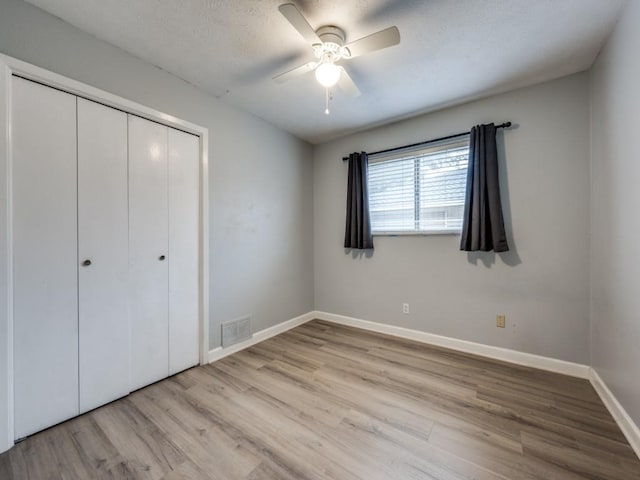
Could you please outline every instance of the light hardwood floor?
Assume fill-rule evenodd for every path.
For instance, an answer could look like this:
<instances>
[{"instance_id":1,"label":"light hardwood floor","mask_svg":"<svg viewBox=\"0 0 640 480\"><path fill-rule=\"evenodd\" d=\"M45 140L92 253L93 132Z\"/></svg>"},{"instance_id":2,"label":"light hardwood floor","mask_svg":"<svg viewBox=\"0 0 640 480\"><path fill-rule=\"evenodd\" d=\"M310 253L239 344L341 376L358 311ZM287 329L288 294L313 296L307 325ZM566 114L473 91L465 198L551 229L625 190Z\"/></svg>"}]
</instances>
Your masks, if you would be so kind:
<instances>
[{"instance_id":1,"label":"light hardwood floor","mask_svg":"<svg viewBox=\"0 0 640 480\"><path fill-rule=\"evenodd\" d=\"M623 480L640 479L640 462L588 381L476 357L316 320L205 367L194 368L138 391L125 398L26 439L0 457L0 479L90 479L94 478L189 479L329 479L554 480L600 479Z\"/></svg>"}]
</instances>

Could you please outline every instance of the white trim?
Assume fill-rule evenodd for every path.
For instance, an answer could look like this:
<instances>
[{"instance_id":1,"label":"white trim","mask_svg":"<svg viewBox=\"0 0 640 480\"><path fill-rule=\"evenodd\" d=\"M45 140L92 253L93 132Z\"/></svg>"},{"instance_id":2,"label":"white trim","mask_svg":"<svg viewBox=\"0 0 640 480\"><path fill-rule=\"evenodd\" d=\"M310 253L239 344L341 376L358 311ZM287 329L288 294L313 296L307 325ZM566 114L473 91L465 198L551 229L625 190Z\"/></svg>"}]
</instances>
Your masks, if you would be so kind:
<instances>
[{"instance_id":1,"label":"white trim","mask_svg":"<svg viewBox=\"0 0 640 480\"><path fill-rule=\"evenodd\" d=\"M355 318L346 316L317 311L315 314L315 318L335 323L354 327L438 346L516 364L585 379L589 378L590 367L585 365L499 347L482 344L400 327Z\"/></svg>"},{"instance_id":2,"label":"white trim","mask_svg":"<svg viewBox=\"0 0 640 480\"><path fill-rule=\"evenodd\" d=\"M382 236L391 237L416 236L446 235L461 236L461 231L460 227L455 229L446 229L424 230L396 231L373 231L372 234L375 237L384 237Z\"/></svg>"},{"instance_id":3,"label":"white trim","mask_svg":"<svg viewBox=\"0 0 640 480\"><path fill-rule=\"evenodd\" d=\"M291 329L317 318L315 310L280 323L273 326L254 333L252 337L244 341L225 348L219 347L213 349L209 351L208 360L210 364L227 356L250 347L265 340L285 332Z\"/></svg>"},{"instance_id":4,"label":"white trim","mask_svg":"<svg viewBox=\"0 0 640 480\"><path fill-rule=\"evenodd\" d=\"M0 53L0 62L5 64L10 69L11 73L64 91L138 116L200 136L207 131L205 127L183 120L157 110L88 85L6 55Z\"/></svg>"},{"instance_id":5,"label":"white trim","mask_svg":"<svg viewBox=\"0 0 640 480\"><path fill-rule=\"evenodd\" d=\"M507 362L589 380L636 453L640 458L640 429L631 418L595 370L589 366L493 346L432 334L425 332L319 311L312 311L308 313L258 332L250 339L227 348L218 347L209 351L209 364L314 319L318 319L338 324L412 340Z\"/></svg>"},{"instance_id":6,"label":"white trim","mask_svg":"<svg viewBox=\"0 0 640 480\"><path fill-rule=\"evenodd\" d=\"M4 432L0 427L0 453L13 446L13 350L12 287L11 262L13 255L11 247L11 213L10 194L11 182L10 119L11 83L12 75L17 75L70 93L195 135L200 138L200 172L201 176L200 189L200 275L199 284L200 308L199 317L200 327L199 358L201 364L207 363L209 355L208 349L209 331L209 207L208 147L209 137L208 129L129 100L8 56L0 54L0 136L0 178L4 177L4 182L0 187L0 200L7 196L6 211L0 212L0 223L5 229L8 244L0 250L6 270L0 266L0 333L7 332L6 344L0 346L0 352L4 358L6 349L6 367L0 362L0 368L6 368L7 384L0 387L0 392L7 388L7 411L0 400L1 409L0 416L7 420L8 431Z\"/></svg>"},{"instance_id":7,"label":"white trim","mask_svg":"<svg viewBox=\"0 0 640 480\"><path fill-rule=\"evenodd\" d=\"M620 428L638 457L640 458L640 429L604 382L595 369L590 367L589 379L594 388Z\"/></svg>"},{"instance_id":8,"label":"white trim","mask_svg":"<svg viewBox=\"0 0 640 480\"><path fill-rule=\"evenodd\" d=\"M13 325L12 238L11 169L11 69L0 60L0 178L4 180L0 185L0 205L4 205L0 214L0 222L3 232L0 241L2 258L0 262L0 336L3 340L0 346L0 367L2 371L0 375L4 383L0 388L3 397L0 401L0 453L11 448L14 444L13 385Z\"/></svg>"},{"instance_id":9,"label":"white trim","mask_svg":"<svg viewBox=\"0 0 640 480\"><path fill-rule=\"evenodd\" d=\"M623 433L636 454L640 459L640 429L604 382L595 369L586 365L561 360L473 342L418 331L326 312L316 311L311 313L313 317L330 322L394 336L464 352L525 366L567 375L579 378L588 379Z\"/></svg>"},{"instance_id":10,"label":"white trim","mask_svg":"<svg viewBox=\"0 0 640 480\"><path fill-rule=\"evenodd\" d=\"M200 193L201 200L200 203L200 226L201 230L200 243L200 289L199 293L200 303L200 353L199 358L201 366L208 363L209 339L209 276L211 269L209 262L210 257L209 232L209 175L208 152L209 138L208 129L205 128L200 137L201 172Z\"/></svg>"},{"instance_id":11,"label":"white trim","mask_svg":"<svg viewBox=\"0 0 640 480\"><path fill-rule=\"evenodd\" d=\"M308 313L258 332L250 339L227 348L218 347L209 351L209 363L213 362L312 320L317 319L402 338L494 359L589 380L636 453L640 458L640 429L625 410L594 369L586 365L561 360L453 338L405 328L319 311L312 311Z\"/></svg>"}]
</instances>

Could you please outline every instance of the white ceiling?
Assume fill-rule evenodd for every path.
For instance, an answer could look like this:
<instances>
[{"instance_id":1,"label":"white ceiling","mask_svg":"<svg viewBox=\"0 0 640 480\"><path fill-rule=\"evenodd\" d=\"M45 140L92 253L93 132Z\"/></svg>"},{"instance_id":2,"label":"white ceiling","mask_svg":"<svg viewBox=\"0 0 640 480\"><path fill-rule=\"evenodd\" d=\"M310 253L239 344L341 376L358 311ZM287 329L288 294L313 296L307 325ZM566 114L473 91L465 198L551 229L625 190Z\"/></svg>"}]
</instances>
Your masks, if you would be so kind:
<instances>
[{"instance_id":1,"label":"white ceiling","mask_svg":"<svg viewBox=\"0 0 640 480\"><path fill-rule=\"evenodd\" d=\"M402 39L400 45L350 60L347 67L363 94L354 100L335 90L330 116L324 115L324 92L311 73L284 84L276 84L270 77L314 59L311 49L279 12L277 7L288 0L27 0L33 4L93 35L182 78L228 103L250 112L312 143L318 143L351 132L430 110L585 70L589 68L614 25L625 0L300 0L294 2L315 28L331 23L346 30L348 42L393 25L399 28Z\"/></svg>"}]
</instances>

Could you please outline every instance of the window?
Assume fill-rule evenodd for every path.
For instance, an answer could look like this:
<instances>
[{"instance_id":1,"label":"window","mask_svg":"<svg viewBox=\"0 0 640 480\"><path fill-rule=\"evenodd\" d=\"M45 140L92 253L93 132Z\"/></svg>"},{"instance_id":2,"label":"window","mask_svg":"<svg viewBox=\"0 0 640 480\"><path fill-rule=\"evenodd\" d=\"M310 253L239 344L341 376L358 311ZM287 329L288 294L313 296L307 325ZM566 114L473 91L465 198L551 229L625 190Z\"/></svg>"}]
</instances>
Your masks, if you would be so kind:
<instances>
[{"instance_id":1,"label":"window","mask_svg":"<svg viewBox=\"0 0 640 480\"><path fill-rule=\"evenodd\" d=\"M396 152L370 158L368 172L369 204L373 234L441 233L460 232L462 227L469 148L469 136L429 145L418 150Z\"/></svg>"}]
</instances>

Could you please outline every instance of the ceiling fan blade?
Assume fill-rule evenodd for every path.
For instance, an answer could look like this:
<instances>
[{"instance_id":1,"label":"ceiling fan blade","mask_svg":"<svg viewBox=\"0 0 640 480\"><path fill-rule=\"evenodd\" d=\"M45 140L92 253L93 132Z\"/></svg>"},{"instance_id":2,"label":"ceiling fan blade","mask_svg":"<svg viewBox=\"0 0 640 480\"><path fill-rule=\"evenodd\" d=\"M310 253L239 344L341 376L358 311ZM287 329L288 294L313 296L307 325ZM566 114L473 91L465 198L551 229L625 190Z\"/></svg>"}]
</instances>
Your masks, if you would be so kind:
<instances>
[{"instance_id":1,"label":"ceiling fan blade","mask_svg":"<svg viewBox=\"0 0 640 480\"><path fill-rule=\"evenodd\" d=\"M293 78L312 71L318 66L318 62L308 62L308 63L273 77L273 80L279 83L283 83Z\"/></svg>"},{"instance_id":2,"label":"ceiling fan blade","mask_svg":"<svg viewBox=\"0 0 640 480\"><path fill-rule=\"evenodd\" d=\"M357 86L344 68L342 70L338 83L339 87L350 97L358 97L361 93Z\"/></svg>"},{"instance_id":3,"label":"ceiling fan blade","mask_svg":"<svg viewBox=\"0 0 640 480\"><path fill-rule=\"evenodd\" d=\"M306 41L312 45L322 43L315 31L310 25L306 19L293 3L289 3L278 6L279 11L302 36Z\"/></svg>"},{"instance_id":4,"label":"ceiling fan blade","mask_svg":"<svg viewBox=\"0 0 640 480\"><path fill-rule=\"evenodd\" d=\"M349 50L351 58L359 56L364 54L396 45L400 43L400 35L397 27L393 26L357 40L344 46Z\"/></svg>"}]
</instances>

